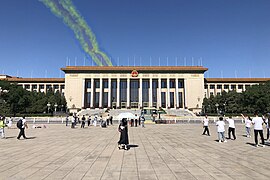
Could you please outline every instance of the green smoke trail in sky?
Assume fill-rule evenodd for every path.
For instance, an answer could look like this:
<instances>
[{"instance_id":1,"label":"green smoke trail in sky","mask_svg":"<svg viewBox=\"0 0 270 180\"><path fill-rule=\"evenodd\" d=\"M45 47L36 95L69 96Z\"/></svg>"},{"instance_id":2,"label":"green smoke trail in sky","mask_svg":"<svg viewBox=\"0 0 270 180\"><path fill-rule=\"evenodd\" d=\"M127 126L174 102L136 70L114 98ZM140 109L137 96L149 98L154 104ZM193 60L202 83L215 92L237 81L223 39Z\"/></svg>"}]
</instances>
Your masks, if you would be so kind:
<instances>
[{"instance_id":1,"label":"green smoke trail in sky","mask_svg":"<svg viewBox=\"0 0 270 180\"><path fill-rule=\"evenodd\" d=\"M80 43L82 47L82 48L87 54L91 56L91 57L97 65L102 66L112 66L112 63L106 54L100 50L95 36L90 28L87 24L86 22L81 16L72 3L71 0L39 0L43 3L49 8L50 8L51 12L63 20L66 25L72 29L76 37Z\"/></svg>"}]
</instances>

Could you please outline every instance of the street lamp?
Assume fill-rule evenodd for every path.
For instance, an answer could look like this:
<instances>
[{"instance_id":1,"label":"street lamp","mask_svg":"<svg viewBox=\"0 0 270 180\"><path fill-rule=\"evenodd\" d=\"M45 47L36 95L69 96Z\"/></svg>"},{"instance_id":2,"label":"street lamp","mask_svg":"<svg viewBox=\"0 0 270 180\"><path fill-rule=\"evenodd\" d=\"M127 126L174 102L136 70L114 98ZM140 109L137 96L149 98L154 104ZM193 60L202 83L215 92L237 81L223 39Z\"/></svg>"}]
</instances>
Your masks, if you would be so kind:
<instances>
[{"instance_id":1,"label":"street lamp","mask_svg":"<svg viewBox=\"0 0 270 180\"><path fill-rule=\"evenodd\" d=\"M48 110L48 114L49 113L51 105L49 101L47 105Z\"/></svg>"},{"instance_id":2,"label":"street lamp","mask_svg":"<svg viewBox=\"0 0 270 180\"><path fill-rule=\"evenodd\" d=\"M56 102L54 106L55 108L55 112L56 112L58 104L57 106L57 104Z\"/></svg>"},{"instance_id":3,"label":"street lamp","mask_svg":"<svg viewBox=\"0 0 270 180\"><path fill-rule=\"evenodd\" d=\"M217 102L215 105L216 107L217 113L219 116L219 110L218 112L219 108L218 110L219 104Z\"/></svg>"}]
</instances>

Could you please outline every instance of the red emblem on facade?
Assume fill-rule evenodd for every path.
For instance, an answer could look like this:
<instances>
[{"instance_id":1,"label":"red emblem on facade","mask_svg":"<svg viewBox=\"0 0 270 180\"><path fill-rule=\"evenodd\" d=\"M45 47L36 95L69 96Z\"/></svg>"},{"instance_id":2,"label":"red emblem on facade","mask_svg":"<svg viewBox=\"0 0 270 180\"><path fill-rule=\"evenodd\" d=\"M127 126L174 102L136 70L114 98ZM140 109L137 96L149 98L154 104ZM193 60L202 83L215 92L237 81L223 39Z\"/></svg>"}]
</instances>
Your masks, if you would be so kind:
<instances>
[{"instance_id":1,"label":"red emblem on facade","mask_svg":"<svg viewBox=\"0 0 270 180\"><path fill-rule=\"evenodd\" d=\"M138 72L135 70L134 69L131 73L132 78L133 77L137 77L138 76Z\"/></svg>"}]
</instances>

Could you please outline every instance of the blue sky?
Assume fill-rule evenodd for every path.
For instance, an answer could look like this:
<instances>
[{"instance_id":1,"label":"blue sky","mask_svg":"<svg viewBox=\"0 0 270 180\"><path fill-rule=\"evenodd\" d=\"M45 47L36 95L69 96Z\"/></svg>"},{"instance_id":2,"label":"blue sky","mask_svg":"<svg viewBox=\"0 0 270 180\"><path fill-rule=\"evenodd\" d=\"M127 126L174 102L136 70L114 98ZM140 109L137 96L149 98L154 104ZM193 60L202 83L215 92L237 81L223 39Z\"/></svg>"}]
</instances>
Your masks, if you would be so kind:
<instances>
[{"instance_id":1,"label":"blue sky","mask_svg":"<svg viewBox=\"0 0 270 180\"><path fill-rule=\"evenodd\" d=\"M146 66L153 65L197 65L201 64L209 69L204 77L270 77L270 20L270 0L264 0L143 0L76 0L72 0L75 6L96 35L100 48L112 58L114 65L142 65ZM73 32L58 18L51 13L49 9L37 0L1 0L0 11L0 74L18 75L22 77L65 77L59 69L67 65L67 57L72 65L89 65L93 64L91 59L84 60L85 54L74 36Z\"/></svg>"}]
</instances>

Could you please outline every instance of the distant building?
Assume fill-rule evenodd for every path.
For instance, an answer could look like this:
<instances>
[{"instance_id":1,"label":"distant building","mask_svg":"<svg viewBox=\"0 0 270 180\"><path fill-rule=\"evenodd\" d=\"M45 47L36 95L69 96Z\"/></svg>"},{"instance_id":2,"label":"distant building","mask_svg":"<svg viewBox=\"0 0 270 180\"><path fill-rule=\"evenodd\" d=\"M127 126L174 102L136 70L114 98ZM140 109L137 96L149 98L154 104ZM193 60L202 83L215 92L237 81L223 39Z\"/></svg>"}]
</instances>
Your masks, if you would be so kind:
<instances>
[{"instance_id":1,"label":"distant building","mask_svg":"<svg viewBox=\"0 0 270 180\"><path fill-rule=\"evenodd\" d=\"M270 78L204 78L204 72L209 69L199 66L133 66L68 66L60 70L65 71L65 78L21 78L4 75L0 75L0 79L15 83L29 91L46 92L51 89L54 92L59 92L65 96L68 108L76 109L91 108L112 108L127 109L132 108L136 109L144 107L160 107L168 109L188 109L196 112L201 111L203 98L217 95L224 91L234 90L240 93L246 90L246 88L256 84L262 83L270 80Z\"/></svg>"}]
</instances>

